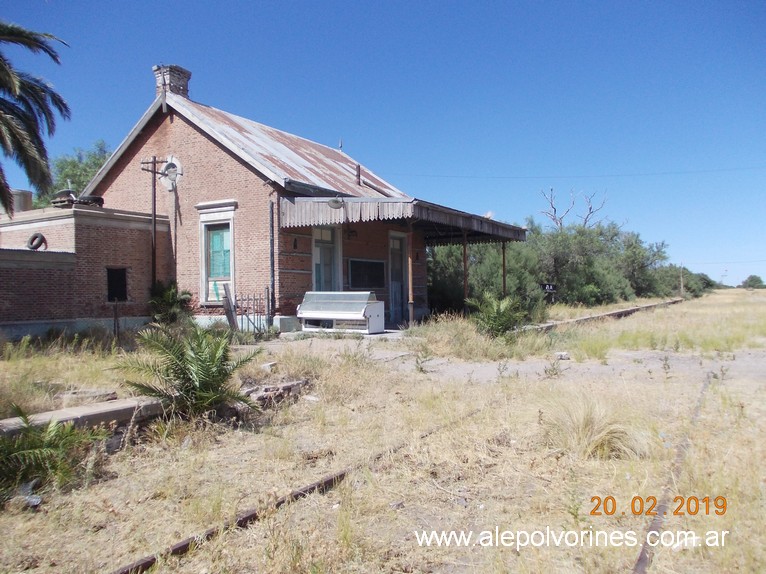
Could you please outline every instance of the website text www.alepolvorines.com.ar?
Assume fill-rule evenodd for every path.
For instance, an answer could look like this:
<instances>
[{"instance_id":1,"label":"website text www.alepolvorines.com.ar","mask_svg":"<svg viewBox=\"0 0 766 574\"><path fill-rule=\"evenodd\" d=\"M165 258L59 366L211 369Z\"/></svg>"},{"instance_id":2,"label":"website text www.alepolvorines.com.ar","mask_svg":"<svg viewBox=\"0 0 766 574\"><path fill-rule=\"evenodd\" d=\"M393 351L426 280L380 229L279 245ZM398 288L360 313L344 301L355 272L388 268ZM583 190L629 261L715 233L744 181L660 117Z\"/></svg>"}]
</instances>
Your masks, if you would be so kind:
<instances>
[{"instance_id":1,"label":"website text www.alepolvorines.com.ar","mask_svg":"<svg viewBox=\"0 0 766 574\"><path fill-rule=\"evenodd\" d=\"M689 530L665 530L660 532L651 530L644 537L632 530L595 530L591 527L585 530L574 530L554 529L546 526L544 530L501 530L498 526L491 530L476 531L472 530L414 531L417 544L422 547L503 547L514 548L519 551L529 547L582 547L634 547L645 544L652 547L724 547L729 530L713 530L700 533Z\"/></svg>"}]
</instances>

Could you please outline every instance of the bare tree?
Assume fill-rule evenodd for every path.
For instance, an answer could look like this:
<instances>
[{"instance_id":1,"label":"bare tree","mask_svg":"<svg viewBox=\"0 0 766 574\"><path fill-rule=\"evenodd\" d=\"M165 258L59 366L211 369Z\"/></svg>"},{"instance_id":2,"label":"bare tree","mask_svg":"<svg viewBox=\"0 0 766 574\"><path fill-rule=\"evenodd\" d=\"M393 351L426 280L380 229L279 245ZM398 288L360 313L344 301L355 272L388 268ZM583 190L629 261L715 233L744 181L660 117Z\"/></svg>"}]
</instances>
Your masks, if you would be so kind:
<instances>
[{"instance_id":1,"label":"bare tree","mask_svg":"<svg viewBox=\"0 0 766 574\"><path fill-rule=\"evenodd\" d=\"M590 196L583 194L588 211L584 216L578 216L582 221L583 227L594 227L602 220L596 221L592 221L592 217L597 213L603 209L606 203L606 199L605 197L598 207L594 207L593 200L597 192L593 192Z\"/></svg>"},{"instance_id":2,"label":"bare tree","mask_svg":"<svg viewBox=\"0 0 766 574\"><path fill-rule=\"evenodd\" d=\"M548 211L542 211L541 213L545 215L560 229L564 227L564 219L574 207L575 203L575 198L574 193L570 193L570 203L567 209L559 216L555 203L555 193L552 187L548 195L543 190L541 193L548 203L550 208Z\"/></svg>"},{"instance_id":3,"label":"bare tree","mask_svg":"<svg viewBox=\"0 0 766 574\"><path fill-rule=\"evenodd\" d=\"M551 187L550 192L540 192L549 204L549 209L540 212L551 220L558 229L562 229L565 225L564 220L567 215L571 212L575 205L577 196L582 195L584 199L587 209L586 214L577 216L582 222L582 227L594 227L603 220L594 221L593 218L597 213L603 209L606 203L606 197L598 206L594 205L595 192L590 195L583 194L574 194L574 192L570 192L570 202L566 209L560 215L556 206L556 199L554 190Z\"/></svg>"}]
</instances>

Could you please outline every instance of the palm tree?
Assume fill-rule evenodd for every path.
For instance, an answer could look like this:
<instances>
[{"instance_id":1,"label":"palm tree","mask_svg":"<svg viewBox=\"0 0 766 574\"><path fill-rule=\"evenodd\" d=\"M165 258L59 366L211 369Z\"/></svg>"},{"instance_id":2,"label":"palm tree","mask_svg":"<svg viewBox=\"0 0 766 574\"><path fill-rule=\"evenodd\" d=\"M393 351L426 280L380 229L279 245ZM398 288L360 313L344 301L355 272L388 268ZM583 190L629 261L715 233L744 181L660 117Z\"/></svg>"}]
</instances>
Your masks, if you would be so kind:
<instances>
[{"instance_id":1,"label":"palm tree","mask_svg":"<svg viewBox=\"0 0 766 574\"><path fill-rule=\"evenodd\" d=\"M15 69L7 58L0 51L0 145L5 156L11 158L23 168L31 185L41 193L47 192L53 182L43 137L54 134L56 124L55 111L67 120L70 116L70 109L62 97L44 80ZM11 44L21 46L35 53L41 52L47 55L56 63L60 63L58 54L52 46L53 41L65 43L51 34L31 31L14 24L0 22L0 44ZM0 204L9 215L13 216L13 197L3 169L0 164Z\"/></svg>"},{"instance_id":2,"label":"palm tree","mask_svg":"<svg viewBox=\"0 0 766 574\"><path fill-rule=\"evenodd\" d=\"M234 372L255 358L261 349L233 358L230 351L231 333L215 333L194 324L186 331L173 330L169 327L155 324L139 332L136 337L141 348L150 353L150 357L133 355L125 358L117 368L125 372L139 374L145 381L125 381L126 386L145 395L160 399L171 414L186 418L193 418L218 409L227 403L238 403L254 407L249 398L233 387L230 380Z\"/></svg>"}]
</instances>

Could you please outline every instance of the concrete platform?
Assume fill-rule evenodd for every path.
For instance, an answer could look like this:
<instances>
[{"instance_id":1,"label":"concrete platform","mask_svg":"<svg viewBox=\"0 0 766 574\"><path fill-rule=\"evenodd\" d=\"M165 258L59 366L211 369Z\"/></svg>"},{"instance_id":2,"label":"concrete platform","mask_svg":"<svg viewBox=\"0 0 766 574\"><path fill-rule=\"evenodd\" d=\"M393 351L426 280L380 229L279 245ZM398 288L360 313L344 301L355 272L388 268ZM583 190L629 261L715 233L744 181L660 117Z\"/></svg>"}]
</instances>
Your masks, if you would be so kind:
<instances>
[{"instance_id":1,"label":"concrete platform","mask_svg":"<svg viewBox=\"0 0 766 574\"><path fill-rule=\"evenodd\" d=\"M108 426L114 422L118 425L128 423L132 419L138 422L159 416L163 413L162 405L158 400L146 397L134 397L89 404L30 415L31 422L35 425L47 425L51 420L63 423L70 422L79 427L91 427L101 425ZM21 418L16 417L0 420L0 434L13 434L22 427Z\"/></svg>"}]
</instances>

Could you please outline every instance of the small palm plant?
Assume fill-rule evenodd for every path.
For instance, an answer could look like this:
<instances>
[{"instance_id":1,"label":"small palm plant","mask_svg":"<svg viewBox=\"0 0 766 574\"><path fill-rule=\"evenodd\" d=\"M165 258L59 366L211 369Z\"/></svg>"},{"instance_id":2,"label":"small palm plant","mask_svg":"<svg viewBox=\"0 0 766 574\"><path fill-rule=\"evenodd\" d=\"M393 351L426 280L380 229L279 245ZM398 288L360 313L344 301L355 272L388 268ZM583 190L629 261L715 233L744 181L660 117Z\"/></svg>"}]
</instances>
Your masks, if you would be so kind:
<instances>
[{"instance_id":1,"label":"small palm plant","mask_svg":"<svg viewBox=\"0 0 766 574\"><path fill-rule=\"evenodd\" d=\"M12 405L13 414L20 418L22 424L19 430L12 436L0 435L0 501L9 497L18 485L38 478L43 484L52 483L58 488L71 483L78 477L78 469L86 458L93 443L107 438L108 432L104 429L78 429L71 423L60 423L52 420L46 425L35 425L30 419L29 415L16 405Z\"/></svg>"},{"instance_id":2,"label":"small palm plant","mask_svg":"<svg viewBox=\"0 0 766 574\"><path fill-rule=\"evenodd\" d=\"M187 290L183 290L179 291L177 284L173 281L167 286L158 281L152 289L152 297L149 301L150 309L153 319L162 324L171 324L176 323L190 317L191 313L191 304L192 294Z\"/></svg>"},{"instance_id":3,"label":"small palm plant","mask_svg":"<svg viewBox=\"0 0 766 574\"><path fill-rule=\"evenodd\" d=\"M171 416L175 415L187 419L215 411L225 404L236 403L254 407L250 399L232 386L230 380L235 371L255 358L261 349L232 359L230 351L231 332L212 332L195 324L182 333L161 325L153 325L139 332L136 337L140 347L153 355L149 358L138 356L128 356L117 368L126 372L131 372L146 378L144 382L126 381L127 386L145 395L161 399Z\"/></svg>"},{"instance_id":4,"label":"small palm plant","mask_svg":"<svg viewBox=\"0 0 766 574\"><path fill-rule=\"evenodd\" d=\"M465 303L476 311L471 315L481 332L493 337L497 337L520 326L526 318L526 314L519 301L510 297L506 297L501 299L488 292L483 294L481 298L468 298Z\"/></svg>"}]
</instances>

